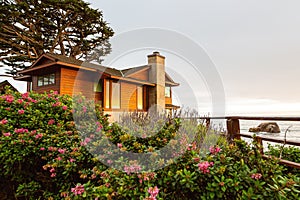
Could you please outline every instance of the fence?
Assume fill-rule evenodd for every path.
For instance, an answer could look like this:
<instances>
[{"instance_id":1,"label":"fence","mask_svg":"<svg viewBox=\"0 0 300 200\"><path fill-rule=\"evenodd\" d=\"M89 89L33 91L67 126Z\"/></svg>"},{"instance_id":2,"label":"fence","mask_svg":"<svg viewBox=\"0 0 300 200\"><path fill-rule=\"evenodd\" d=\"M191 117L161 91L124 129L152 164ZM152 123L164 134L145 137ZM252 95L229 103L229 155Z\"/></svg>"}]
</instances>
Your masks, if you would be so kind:
<instances>
[{"instance_id":1,"label":"fence","mask_svg":"<svg viewBox=\"0 0 300 200\"><path fill-rule=\"evenodd\" d=\"M270 156L264 155L263 148L263 141L273 142L276 143L292 145L300 147L300 142L283 139L276 139L267 137L259 136L254 137L251 135L243 133L240 132L240 120L260 120L264 121L268 120L277 121L300 121L300 117L255 117L235 116L229 116L225 117L200 117L196 119L200 119L205 120L206 126L209 127L211 123L211 120L216 119L222 119L226 120L227 136L228 140L231 141L234 139L241 139L241 137L252 138L258 142L260 147L259 151L263 156L266 159L270 158ZM298 163L278 158L280 163L288 166L300 169L300 163Z\"/></svg>"}]
</instances>

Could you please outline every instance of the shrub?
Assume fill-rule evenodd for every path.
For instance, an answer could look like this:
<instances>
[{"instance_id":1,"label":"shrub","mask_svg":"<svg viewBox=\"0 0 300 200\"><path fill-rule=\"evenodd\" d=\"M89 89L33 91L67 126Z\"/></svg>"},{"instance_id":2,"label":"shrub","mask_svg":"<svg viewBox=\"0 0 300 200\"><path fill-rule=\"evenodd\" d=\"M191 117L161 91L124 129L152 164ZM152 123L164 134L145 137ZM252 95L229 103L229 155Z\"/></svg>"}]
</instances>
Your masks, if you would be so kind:
<instances>
[{"instance_id":1,"label":"shrub","mask_svg":"<svg viewBox=\"0 0 300 200\"><path fill-rule=\"evenodd\" d=\"M79 96L73 99L69 96L60 96L53 92L49 94L40 94L30 93L20 94L9 91L0 97L0 126L1 130L0 143L0 186L2 190L0 194L0 199L252 199L297 199L300 192L297 190L300 179L292 174L288 175L283 174L284 167L278 164L276 160L263 160L255 145L250 146L243 141L236 141L232 144L228 144L214 132L207 132L203 125L198 125L193 121L186 121L175 118L170 118L162 124L157 133L145 138L127 132L125 128L116 123L109 124L107 116L96 105L96 114L94 103ZM138 159L127 155L139 155ZM206 144L213 144L207 149Z\"/></svg>"},{"instance_id":2,"label":"shrub","mask_svg":"<svg viewBox=\"0 0 300 200\"><path fill-rule=\"evenodd\" d=\"M265 154L274 156L278 158L281 156L281 158L286 160L298 163L300 163L300 148L295 146L282 147L282 145L273 145L269 144L268 146L268 150ZM299 177L300 175L300 170L295 168L287 167L285 169L285 173L290 173L297 174Z\"/></svg>"}]
</instances>

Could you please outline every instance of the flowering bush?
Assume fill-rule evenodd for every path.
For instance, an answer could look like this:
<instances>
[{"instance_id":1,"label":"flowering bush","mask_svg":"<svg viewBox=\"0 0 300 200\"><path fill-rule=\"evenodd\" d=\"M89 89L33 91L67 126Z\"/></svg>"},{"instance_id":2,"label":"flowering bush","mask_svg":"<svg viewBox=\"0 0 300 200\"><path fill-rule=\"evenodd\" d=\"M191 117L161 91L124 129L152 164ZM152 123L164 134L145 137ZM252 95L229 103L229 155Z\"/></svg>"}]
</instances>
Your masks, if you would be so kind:
<instances>
[{"instance_id":1,"label":"flowering bush","mask_svg":"<svg viewBox=\"0 0 300 200\"><path fill-rule=\"evenodd\" d=\"M170 119L159 129L157 134L144 138L129 134L117 124L109 124L107 116L96 106L96 121L90 120L95 108L94 104L82 97L72 99L68 96L60 96L53 92L49 94L40 94L30 93L20 94L9 91L0 97L0 128L1 132L0 141L0 199L154 199L268 199L297 199L300 193L297 189L300 181L298 177L291 174L287 175L283 174L284 167L278 164L276 160L264 160L260 155L255 145L251 146L242 141L236 141L232 144L227 144L223 141L208 148L201 148L209 143L206 137L190 142L190 135L185 132L200 131L195 135L206 135L204 128L200 125L194 129L194 124L187 122L182 122L178 119ZM170 154L170 160L156 158L160 156L160 148L166 147L168 143L171 154L176 150L180 156ZM146 159L139 161L116 155L124 155L128 151L145 154ZM156 168L156 171L145 170L146 165ZM165 166L160 168L156 166Z\"/></svg>"}]
</instances>

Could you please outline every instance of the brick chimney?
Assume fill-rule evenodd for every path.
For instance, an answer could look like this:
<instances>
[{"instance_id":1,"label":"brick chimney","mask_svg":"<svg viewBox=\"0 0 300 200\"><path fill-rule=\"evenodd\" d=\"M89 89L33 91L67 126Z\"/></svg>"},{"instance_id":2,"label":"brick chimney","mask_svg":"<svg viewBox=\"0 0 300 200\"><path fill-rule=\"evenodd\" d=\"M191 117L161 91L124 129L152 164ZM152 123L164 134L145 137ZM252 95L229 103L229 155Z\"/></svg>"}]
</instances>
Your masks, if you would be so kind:
<instances>
[{"instance_id":1,"label":"brick chimney","mask_svg":"<svg viewBox=\"0 0 300 200\"><path fill-rule=\"evenodd\" d=\"M149 105L150 107L156 105L157 105L159 110L165 108L165 57L159 54L161 53L158 52L153 52L153 54L149 55L148 56L148 63L151 67L149 73L149 81L156 84L156 86L155 87L150 89L149 92Z\"/></svg>"}]
</instances>

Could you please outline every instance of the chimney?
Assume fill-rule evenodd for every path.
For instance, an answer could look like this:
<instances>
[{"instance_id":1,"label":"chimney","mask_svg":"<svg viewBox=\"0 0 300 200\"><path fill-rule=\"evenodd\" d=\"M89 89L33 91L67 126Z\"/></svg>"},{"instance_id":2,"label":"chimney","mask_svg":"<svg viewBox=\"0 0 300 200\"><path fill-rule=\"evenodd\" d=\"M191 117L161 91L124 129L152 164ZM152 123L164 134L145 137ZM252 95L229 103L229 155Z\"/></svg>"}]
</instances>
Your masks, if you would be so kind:
<instances>
[{"instance_id":1,"label":"chimney","mask_svg":"<svg viewBox=\"0 0 300 200\"><path fill-rule=\"evenodd\" d=\"M151 107L156 105L156 106L158 110L165 109L165 57L159 54L161 53L158 52L153 52L153 54L149 55L148 56L148 63L151 67L149 73L149 81L156 84L156 86L152 88L150 88L149 93L149 106Z\"/></svg>"}]
</instances>

